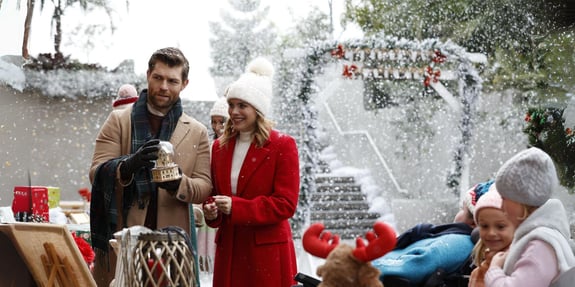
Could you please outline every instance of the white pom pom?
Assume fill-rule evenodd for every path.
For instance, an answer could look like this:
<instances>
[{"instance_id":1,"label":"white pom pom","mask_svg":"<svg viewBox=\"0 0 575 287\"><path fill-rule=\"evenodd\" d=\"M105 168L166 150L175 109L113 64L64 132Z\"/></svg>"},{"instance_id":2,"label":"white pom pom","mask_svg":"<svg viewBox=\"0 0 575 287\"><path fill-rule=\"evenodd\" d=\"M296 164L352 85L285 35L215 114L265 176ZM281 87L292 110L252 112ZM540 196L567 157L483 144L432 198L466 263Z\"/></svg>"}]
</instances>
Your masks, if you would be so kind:
<instances>
[{"instance_id":1,"label":"white pom pom","mask_svg":"<svg viewBox=\"0 0 575 287\"><path fill-rule=\"evenodd\" d=\"M274 70L272 63L268 60L262 57L258 57L250 62L247 66L246 68L246 72L249 72L254 73L261 76L269 76L269 77L273 76Z\"/></svg>"}]
</instances>

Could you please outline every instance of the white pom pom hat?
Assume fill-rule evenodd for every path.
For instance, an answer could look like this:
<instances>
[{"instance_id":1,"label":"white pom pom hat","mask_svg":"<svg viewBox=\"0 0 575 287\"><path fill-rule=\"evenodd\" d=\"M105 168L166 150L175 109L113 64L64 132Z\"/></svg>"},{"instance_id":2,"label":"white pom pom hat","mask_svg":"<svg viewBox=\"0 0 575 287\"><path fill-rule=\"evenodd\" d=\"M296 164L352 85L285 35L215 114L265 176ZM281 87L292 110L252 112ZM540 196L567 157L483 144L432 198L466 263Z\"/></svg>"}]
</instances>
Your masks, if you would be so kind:
<instances>
[{"instance_id":1,"label":"white pom pom hat","mask_svg":"<svg viewBox=\"0 0 575 287\"><path fill-rule=\"evenodd\" d=\"M228 106L227 101L225 97L220 97L215 101L213 106L211 110L210 111L210 117L213 116L220 116L226 118L230 117L229 116L228 111Z\"/></svg>"},{"instance_id":2,"label":"white pom pom hat","mask_svg":"<svg viewBox=\"0 0 575 287\"><path fill-rule=\"evenodd\" d=\"M272 92L272 84L274 69L272 63L268 60L262 57L260 57L253 60L247 65L245 73L237 80L230 85L227 91L226 96L227 99L239 99L248 103L258 110L262 114L265 116L269 114L271 106Z\"/></svg>"}]
</instances>

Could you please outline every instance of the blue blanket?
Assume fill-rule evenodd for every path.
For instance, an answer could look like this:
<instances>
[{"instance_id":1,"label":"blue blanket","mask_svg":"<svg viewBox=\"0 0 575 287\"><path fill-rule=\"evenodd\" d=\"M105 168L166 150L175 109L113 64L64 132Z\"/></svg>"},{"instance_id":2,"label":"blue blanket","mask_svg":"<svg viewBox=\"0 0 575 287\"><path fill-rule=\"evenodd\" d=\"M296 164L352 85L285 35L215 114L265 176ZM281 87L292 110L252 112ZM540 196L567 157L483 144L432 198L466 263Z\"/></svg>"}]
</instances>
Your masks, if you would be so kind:
<instances>
[{"instance_id":1,"label":"blue blanket","mask_svg":"<svg viewBox=\"0 0 575 287\"><path fill-rule=\"evenodd\" d=\"M428 238L417 241L402 249L396 249L379 258L372 261L372 265L380 270L381 274L380 278L383 282L385 276L395 276L407 279L414 287L424 282L439 268L445 270L447 274L457 271L467 259L470 255L474 245L469 235L463 234L446 234L441 236Z\"/></svg>"}]
</instances>

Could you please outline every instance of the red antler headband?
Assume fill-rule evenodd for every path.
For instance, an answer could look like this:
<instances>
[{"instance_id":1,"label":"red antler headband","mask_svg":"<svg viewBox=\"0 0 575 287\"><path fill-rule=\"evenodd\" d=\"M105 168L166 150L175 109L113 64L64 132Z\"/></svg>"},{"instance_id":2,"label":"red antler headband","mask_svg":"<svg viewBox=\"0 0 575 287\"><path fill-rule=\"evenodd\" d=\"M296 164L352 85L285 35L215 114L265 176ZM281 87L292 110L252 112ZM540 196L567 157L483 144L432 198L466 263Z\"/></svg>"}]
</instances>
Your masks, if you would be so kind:
<instances>
[{"instance_id":1,"label":"red antler headband","mask_svg":"<svg viewBox=\"0 0 575 287\"><path fill-rule=\"evenodd\" d=\"M359 236L356 240L356 247L353 251L353 255L358 261L367 262L380 257L393 249L396 244L396 236L395 232L391 226L383 222L376 222L373 228L375 232L370 231L366 233L367 245L365 243L364 239ZM306 230L302 238L302 243L305 250L312 255L322 258L326 258L329 254L339 243L340 239L338 235L332 235L329 231L323 232L325 226L321 223L314 223Z\"/></svg>"}]
</instances>

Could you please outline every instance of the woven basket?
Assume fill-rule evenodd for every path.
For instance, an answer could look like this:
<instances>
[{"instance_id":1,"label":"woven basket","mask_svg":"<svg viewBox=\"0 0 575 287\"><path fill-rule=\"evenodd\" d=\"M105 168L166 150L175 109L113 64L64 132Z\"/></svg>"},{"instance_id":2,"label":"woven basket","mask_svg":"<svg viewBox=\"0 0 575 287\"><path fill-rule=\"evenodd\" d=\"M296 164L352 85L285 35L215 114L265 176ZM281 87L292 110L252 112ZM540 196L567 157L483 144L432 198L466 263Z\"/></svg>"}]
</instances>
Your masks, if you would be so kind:
<instances>
[{"instance_id":1,"label":"woven basket","mask_svg":"<svg viewBox=\"0 0 575 287\"><path fill-rule=\"evenodd\" d=\"M180 234L176 232L163 232L155 231L151 233L140 234L138 238L138 243L134 249L132 258L133 268L130 268L130 286L139 287L164 287L168 286L173 287L196 287L195 278L193 256L185 238Z\"/></svg>"}]
</instances>

